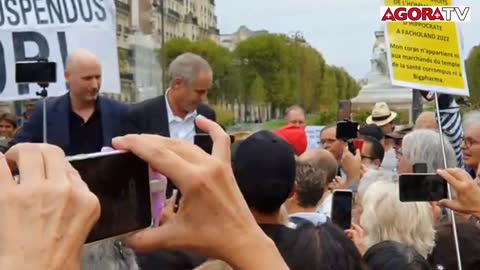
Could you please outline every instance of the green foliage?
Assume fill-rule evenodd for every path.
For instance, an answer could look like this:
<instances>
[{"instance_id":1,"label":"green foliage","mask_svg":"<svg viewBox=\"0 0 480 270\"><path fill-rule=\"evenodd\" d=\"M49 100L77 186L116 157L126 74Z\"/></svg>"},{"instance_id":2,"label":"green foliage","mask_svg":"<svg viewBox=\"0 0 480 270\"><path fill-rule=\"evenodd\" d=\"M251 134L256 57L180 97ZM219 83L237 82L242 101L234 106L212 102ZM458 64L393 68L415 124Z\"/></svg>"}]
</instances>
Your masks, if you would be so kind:
<instances>
[{"instance_id":1,"label":"green foliage","mask_svg":"<svg viewBox=\"0 0 480 270\"><path fill-rule=\"evenodd\" d=\"M278 119L277 120L273 120L263 123L262 128L262 129L267 130L275 130L281 128L281 127L286 125L286 124L285 120L281 119L282 120Z\"/></svg>"},{"instance_id":2,"label":"green foliage","mask_svg":"<svg viewBox=\"0 0 480 270\"><path fill-rule=\"evenodd\" d=\"M182 53L189 52L198 54L205 58L212 66L214 73L214 79L212 88L209 93L209 100L211 104L241 105L251 109L255 106L269 106L272 112L279 108L281 112L291 105L298 104L310 113L320 113L319 122L335 120L338 100L353 98L358 92L361 86L342 68L327 65L322 55L315 49L304 43L300 43L284 35L272 34L267 34L250 38L238 44L233 53L209 40L194 42L184 39L172 39L165 44L165 60L161 57L163 52L158 50L158 58L168 66L172 60Z\"/></svg>"},{"instance_id":3,"label":"green foliage","mask_svg":"<svg viewBox=\"0 0 480 270\"><path fill-rule=\"evenodd\" d=\"M466 61L466 67L468 82L470 93L470 101L475 104L480 104L480 45L474 47L471 51Z\"/></svg>"},{"instance_id":4,"label":"green foliage","mask_svg":"<svg viewBox=\"0 0 480 270\"><path fill-rule=\"evenodd\" d=\"M214 106L213 109L215 110L217 121L219 124L225 127L231 126L235 124L235 117L233 112L219 107L220 106Z\"/></svg>"},{"instance_id":5,"label":"green foliage","mask_svg":"<svg viewBox=\"0 0 480 270\"><path fill-rule=\"evenodd\" d=\"M318 114L315 114L308 122L309 125L323 126L332 124L336 122L337 118L337 112L336 108L332 107L327 110L323 111Z\"/></svg>"},{"instance_id":6,"label":"green foliage","mask_svg":"<svg viewBox=\"0 0 480 270\"><path fill-rule=\"evenodd\" d=\"M371 115L371 110L358 110L360 111L352 112L352 118L355 119L353 120L362 124L366 123L366 119Z\"/></svg>"}]
</instances>

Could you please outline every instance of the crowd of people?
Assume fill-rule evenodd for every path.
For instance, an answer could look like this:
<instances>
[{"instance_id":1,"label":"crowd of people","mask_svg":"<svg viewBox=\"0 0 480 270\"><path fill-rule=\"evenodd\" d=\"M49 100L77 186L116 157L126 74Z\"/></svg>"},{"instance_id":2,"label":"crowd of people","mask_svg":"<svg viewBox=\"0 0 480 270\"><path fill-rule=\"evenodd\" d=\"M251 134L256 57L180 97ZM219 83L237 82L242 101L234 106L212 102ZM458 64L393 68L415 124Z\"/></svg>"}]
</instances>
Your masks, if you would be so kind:
<instances>
[{"instance_id":1,"label":"crowd of people","mask_svg":"<svg viewBox=\"0 0 480 270\"><path fill-rule=\"evenodd\" d=\"M463 270L480 269L480 258L475 255L480 249L477 239L480 235L480 112L466 114L462 125L460 110L452 96L440 95L439 120L433 112L423 112L413 126L396 126L397 114L384 102L375 104L370 117L359 127L357 136L363 143L354 151L349 150L351 142L337 137L337 123L330 123L318 134L322 147L308 150L305 111L297 105L286 110L286 126L274 131L259 131L233 143L222 127L215 122L215 112L205 103L212 80L213 71L207 61L191 53L179 55L169 66L170 86L165 95L130 106L99 96L102 66L96 56L85 50L79 50L68 56L65 75L70 88L66 95L47 99L47 144L42 144L43 109L39 104L17 135L11 134L0 163L0 216L0 269L96 269L113 270L160 269L337 269L342 270L385 269L458 269L450 210L455 214ZM102 212L99 201L64 156L101 151L104 146L132 152L149 163L150 167L172 181L183 195L178 206L174 197L164 204L160 224L120 239L111 239L84 246L85 240ZM415 164L425 164L425 173L438 174L450 184L455 197L435 202L401 202L399 198L399 174L414 173ZM354 194L351 227L344 231L332 221L333 191L349 189ZM193 144L194 135L207 132L214 142L211 156ZM0 119L0 131L5 138L17 127L4 114ZM19 172L21 181L16 181L11 172ZM446 135L442 141L439 129Z\"/></svg>"}]
</instances>

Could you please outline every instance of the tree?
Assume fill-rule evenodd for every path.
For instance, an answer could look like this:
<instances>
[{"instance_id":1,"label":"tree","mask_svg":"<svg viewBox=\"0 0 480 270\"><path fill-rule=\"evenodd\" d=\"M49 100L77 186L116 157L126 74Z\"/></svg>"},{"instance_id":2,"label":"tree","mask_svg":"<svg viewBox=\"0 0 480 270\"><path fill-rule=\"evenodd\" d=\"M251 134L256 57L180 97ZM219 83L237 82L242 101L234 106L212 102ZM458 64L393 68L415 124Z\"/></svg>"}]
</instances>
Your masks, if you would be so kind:
<instances>
[{"instance_id":1,"label":"tree","mask_svg":"<svg viewBox=\"0 0 480 270\"><path fill-rule=\"evenodd\" d=\"M474 47L471 51L466 61L466 67L468 83L470 94L470 99L473 103L480 104L480 45Z\"/></svg>"},{"instance_id":2,"label":"tree","mask_svg":"<svg viewBox=\"0 0 480 270\"><path fill-rule=\"evenodd\" d=\"M165 44L165 59L161 59L162 51L158 51L159 58L168 66L177 56L186 52L190 52L200 55L206 59L212 67L214 75L212 87L209 92L209 102L233 110L235 106L244 108L244 115L238 115L245 120L247 115L255 114L255 118L265 118L258 112L270 109L270 116L275 116L278 108L281 111L294 104L299 104L308 112L318 112L325 109L321 106L335 107L338 100L355 97L361 87L343 68L327 65L321 53L307 44L298 42L284 35L268 34L250 38L240 43L235 50L231 52L212 41L208 40L193 42L186 39L172 39Z\"/></svg>"}]
</instances>

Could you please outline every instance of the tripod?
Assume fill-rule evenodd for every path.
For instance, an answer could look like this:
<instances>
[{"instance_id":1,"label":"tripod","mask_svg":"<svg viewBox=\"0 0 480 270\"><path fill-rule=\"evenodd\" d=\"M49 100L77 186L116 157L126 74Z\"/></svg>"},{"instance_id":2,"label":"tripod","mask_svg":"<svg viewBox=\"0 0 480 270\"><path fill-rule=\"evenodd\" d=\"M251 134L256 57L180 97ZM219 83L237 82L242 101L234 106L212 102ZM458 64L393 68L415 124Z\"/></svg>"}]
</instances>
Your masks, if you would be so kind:
<instances>
[{"instance_id":1,"label":"tripod","mask_svg":"<svg viewBox=\"0 0 480 270\"><path fill-rule=\"evenodd\" d=\"M47 83L38 83L38 84L42 89L41 91L37 92L36 91L36 95L42 97L43 114L42 119L43 117L43 142L46 143L47 143L47 114L46 109L47 111L46 101L48 94L47 87L50 85Z\"/></svg>"}]
</instances>

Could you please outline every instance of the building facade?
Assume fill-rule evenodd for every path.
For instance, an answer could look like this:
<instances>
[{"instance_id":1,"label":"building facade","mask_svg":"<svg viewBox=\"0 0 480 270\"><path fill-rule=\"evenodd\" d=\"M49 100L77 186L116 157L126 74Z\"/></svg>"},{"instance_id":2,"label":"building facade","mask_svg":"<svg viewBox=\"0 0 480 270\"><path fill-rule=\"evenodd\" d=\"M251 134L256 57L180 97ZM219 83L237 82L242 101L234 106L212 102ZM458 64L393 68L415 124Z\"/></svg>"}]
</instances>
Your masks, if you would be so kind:
<instances>
[{"instance_id":1,"label":"building facade","mask_svg":"<svg viewBox=\"0 0 480 270\"><path fill-rule=\"evenodd\" d=\"M157 53L162 46L162 38L165 42L177 38L184 38L194 41L209 39L219 42L219 31L217 27L217 18L215 14L215 0L115 0L117 11L117 39L119 55L120 74L122 86L122 93L119 97L111 96L126 102L134 102L157 95L166 88L162 84L162 70ZM164 14L163 23L166 29L162 30L162 18Z\"/></svg>"},{"instance_id":2,"label":"building facade","mask_svg":"<svg viewBox=\"0 0 480 270\"><path fill-rule=\"evenodd\" d=\"M240 26L238 30L235 32L231 34L221 34L219 37L218 43L232 51L236 48L239 43L252 37L260 35L268 34L269 32L265 30L255 31L251 30L245 26Z\"/></svg>"}]
</instances>

